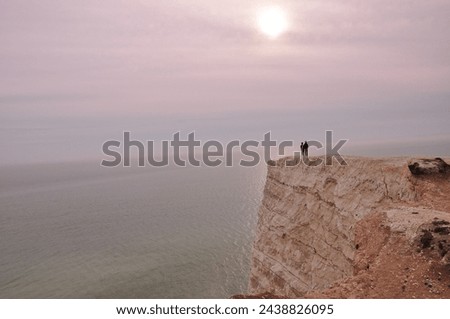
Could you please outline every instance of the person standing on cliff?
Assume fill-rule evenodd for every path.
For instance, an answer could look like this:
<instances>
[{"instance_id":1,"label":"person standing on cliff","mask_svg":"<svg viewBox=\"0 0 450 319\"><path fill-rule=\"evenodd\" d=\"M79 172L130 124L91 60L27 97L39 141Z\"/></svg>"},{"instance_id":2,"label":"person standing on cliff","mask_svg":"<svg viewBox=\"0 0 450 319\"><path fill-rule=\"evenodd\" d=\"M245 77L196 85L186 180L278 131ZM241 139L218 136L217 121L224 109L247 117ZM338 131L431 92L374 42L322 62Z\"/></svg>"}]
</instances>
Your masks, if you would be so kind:
<instances>
[{"instance_id":1,"label":"person standing on cliff","mask_svg":"<svg viewBox=\"0 0 450 319\"><path fill-rule=\"evenodd\" d=\"M309 146L306 140L304 144L303 145L304 152L303 150L304 156L308 157L308 148Z\"/></svg>"},{"instance_id":2,"label":"person standing on cliff","mask_svg":"<svg viewBox=\"0 0 450 319\"><path fill-rule=\"evenodd\" d=\"M304 156L304 144L302 141L300 146L301 150L301 155Z\"/></svg>"}]
</instances>

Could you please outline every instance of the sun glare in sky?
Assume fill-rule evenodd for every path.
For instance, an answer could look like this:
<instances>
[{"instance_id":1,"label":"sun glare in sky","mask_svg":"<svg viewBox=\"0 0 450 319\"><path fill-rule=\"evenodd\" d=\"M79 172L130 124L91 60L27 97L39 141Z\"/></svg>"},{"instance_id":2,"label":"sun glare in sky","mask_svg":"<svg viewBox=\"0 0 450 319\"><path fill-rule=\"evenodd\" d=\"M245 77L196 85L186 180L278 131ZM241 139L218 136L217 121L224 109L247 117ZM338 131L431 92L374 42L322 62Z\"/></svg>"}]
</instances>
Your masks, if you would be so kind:
<instances>
[{"instance_id":1,"label":"sun glare in sky","mask_svg":"<svg viewBox=\"0 0 450 319\"><path fill-rule=\"evenodd\" d=\"M288 24L286 15L285 11L281 8L276 6L273 6L262 9L259 13L258 20L258 24L260 31L269 37L269 38L274 39L278 37L282 34L287 30Z\"/></svg>"}]
</instances>

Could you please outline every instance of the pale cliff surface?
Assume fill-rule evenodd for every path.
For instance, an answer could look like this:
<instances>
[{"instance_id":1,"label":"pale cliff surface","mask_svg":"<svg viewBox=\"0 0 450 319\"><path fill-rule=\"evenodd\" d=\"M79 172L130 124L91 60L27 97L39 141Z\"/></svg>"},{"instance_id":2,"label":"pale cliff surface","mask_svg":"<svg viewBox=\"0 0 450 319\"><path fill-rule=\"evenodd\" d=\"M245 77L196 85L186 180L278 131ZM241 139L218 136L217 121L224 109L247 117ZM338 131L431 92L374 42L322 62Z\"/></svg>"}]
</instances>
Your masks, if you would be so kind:
<instances>
[{"instance_id":1,"label":"pale cliff surface","mask_svg":"<svg viewBox=\"0 0 450 319\"><path fill-rule=\"evenodd\" d=\"M442 171L431 161L412 161L406 158L388 158L382 159L346 157L347 165L341 165L335 161L331 166L322 165L312 166L300 163L294 167L286 167L287 158L278 160L275 166L269 166L262 204L260 208L256 237L254 245L249 290L250 294L268 294L291 297L386 297L391 298L426 297L450 297L450 252L447 253L450 243L448 223L450 219L450 174L444 161Z\"/></svg>"}]
</instances>

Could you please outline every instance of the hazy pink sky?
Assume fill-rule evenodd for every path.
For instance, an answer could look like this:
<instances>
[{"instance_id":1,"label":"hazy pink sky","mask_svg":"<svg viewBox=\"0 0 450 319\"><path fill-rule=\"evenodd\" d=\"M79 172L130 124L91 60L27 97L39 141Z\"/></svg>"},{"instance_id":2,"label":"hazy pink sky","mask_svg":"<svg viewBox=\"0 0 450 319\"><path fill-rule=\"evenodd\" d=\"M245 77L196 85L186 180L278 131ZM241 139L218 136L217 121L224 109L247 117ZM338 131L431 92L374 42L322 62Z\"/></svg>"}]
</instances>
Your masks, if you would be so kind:
<instances>
[{"instance_id":1,"label":"hazy pink sky","mask_svg":"<svg viewBox=\"0 0 450 319\"><path fill-rule=\"evenodd\" d=\"M126 129L148 138L169 138L171 133L180 130L197 131L205 137L244 138L270 129L283 138L322 138L324 129L333 129L342 137L353 139L355 143L401 141L439 140L448 150L435 149L441 154L450 152L450 40L450 0L411 1L373 0L243 1L189 0L68 0L62 1L0 0L0 128L3 133L0 141L9 151L0 160L11 161L26 154L16 144L31 145L31 152L43 161L49 152L53 158L71 151L61 146L66 142L78 145L79 152L96 152L101 141ZM274 3L285 9L289 19L289 31L272 41L258 31L256 20L259 8Z\"/></svg>"}]
</instances>

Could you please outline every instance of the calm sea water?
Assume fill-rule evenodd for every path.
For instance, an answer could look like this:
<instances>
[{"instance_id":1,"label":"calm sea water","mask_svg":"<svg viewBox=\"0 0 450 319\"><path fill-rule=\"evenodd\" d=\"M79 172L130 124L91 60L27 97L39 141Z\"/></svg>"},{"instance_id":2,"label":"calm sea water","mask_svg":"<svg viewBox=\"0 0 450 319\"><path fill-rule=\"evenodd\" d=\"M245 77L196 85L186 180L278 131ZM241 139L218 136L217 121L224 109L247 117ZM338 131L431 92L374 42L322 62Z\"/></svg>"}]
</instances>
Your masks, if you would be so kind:
<instances>
[{"instance_id":1,"label":"calm sea water","mask_svg":"<svg viewBox=\"0 0 450 319\"><path fill-rule=\"evenodd\" d=\"M250 256L257 215L265 176L265 168L127 168L108 169L100 167L98 163L71 163L7 166L0 169L0 298L224 298L246 291L250 264Z\"/></svg>"}]
</instances>

